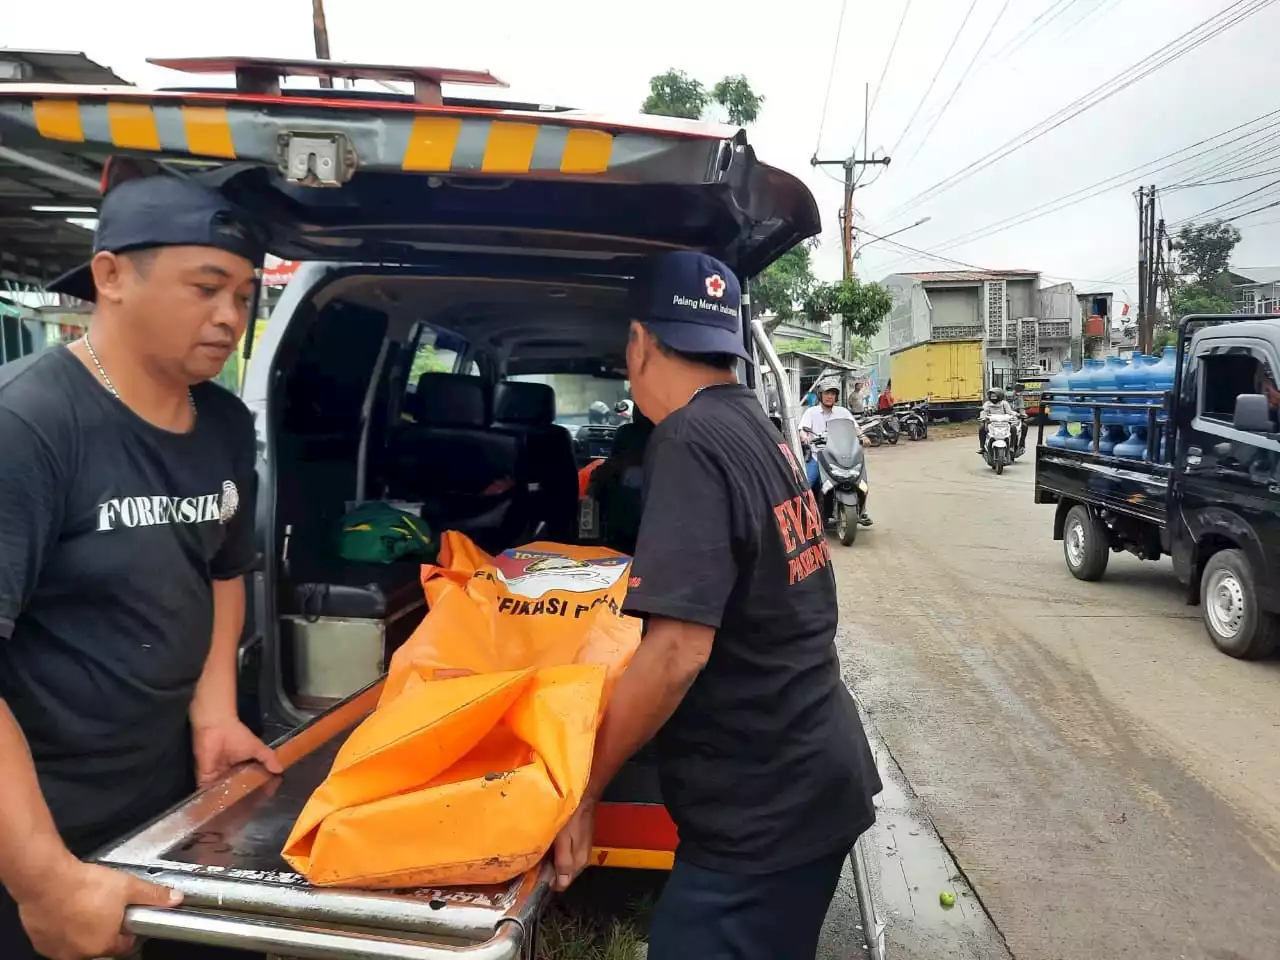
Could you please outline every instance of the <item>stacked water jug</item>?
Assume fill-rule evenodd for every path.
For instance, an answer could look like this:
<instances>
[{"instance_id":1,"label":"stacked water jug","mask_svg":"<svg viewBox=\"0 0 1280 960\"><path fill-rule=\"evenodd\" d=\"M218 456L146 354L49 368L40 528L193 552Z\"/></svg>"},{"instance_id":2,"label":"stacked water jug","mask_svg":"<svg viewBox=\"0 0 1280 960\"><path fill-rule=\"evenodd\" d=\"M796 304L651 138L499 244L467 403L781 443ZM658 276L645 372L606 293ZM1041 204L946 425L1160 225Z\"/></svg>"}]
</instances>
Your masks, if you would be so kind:
<instances>
[{"instance_id":1,"label":"stacked water jug","mask_svg":"<svg viewBox=\"0 0 1280 960\"><path fill-rule=\"evenodd\" d=\"M1083 369L1076 370L1070 362L1064 363L1063 370L1049 380L1049 391L1054 394L1065 393L1068 399L1089 400L1109 402L1106 396L1071 396L1074 391L1101 393L1147 391L1167 392L1173 389L1177 349L1169 345L1159 357L1134 354L1131 360L1111 356L1105 360L1085 359ZM1101 410L1102 435L1099 439L1100 453L1141 461L1146 458L1148 442L1146 405L1158 401L1158 397L1127 397L1124 402L1134 406L1132 411L1107 407ZM1045 439L1047 446L1090 452L1093 445L1093 418L1091 406L1053 400L1049 404L1048 418L1059 423L1059 430ZM1166 423L1167 415L1163 411L1157 414L1158 424ZM1079 423L1078 433L1070 433L1068 423ZM1163 461L1167 452L1162 437L1160 456Z\"/></svg>"}]
</instances>

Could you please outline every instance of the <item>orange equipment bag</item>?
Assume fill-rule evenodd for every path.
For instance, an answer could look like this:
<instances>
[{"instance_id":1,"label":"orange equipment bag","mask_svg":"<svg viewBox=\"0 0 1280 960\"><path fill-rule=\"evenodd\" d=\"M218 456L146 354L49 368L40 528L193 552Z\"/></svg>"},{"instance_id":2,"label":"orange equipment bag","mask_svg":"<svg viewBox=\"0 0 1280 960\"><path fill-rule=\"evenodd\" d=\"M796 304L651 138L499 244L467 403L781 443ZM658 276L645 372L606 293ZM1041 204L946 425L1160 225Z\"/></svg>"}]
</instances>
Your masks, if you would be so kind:
<instances>
[{"instance_id":1,"label":"orange equipment bag","mask_svg":"<svg viewBox=\"0 0 1280 960\"><path fill-rule=\"evenodd\" d=\"M283 850L284 859L313 884L387 888L504 882L536 866L577 806L588 781L596 733L613 686L640 643L640 622L620 614L632 560L607 549L535 543L490 557L459 532L444 533L438 565L423 565L421 576L430 611L411 637L393 656L376 710L355 729L338 753L329 775L307 802Z\"/></svg>"}]
</instances>

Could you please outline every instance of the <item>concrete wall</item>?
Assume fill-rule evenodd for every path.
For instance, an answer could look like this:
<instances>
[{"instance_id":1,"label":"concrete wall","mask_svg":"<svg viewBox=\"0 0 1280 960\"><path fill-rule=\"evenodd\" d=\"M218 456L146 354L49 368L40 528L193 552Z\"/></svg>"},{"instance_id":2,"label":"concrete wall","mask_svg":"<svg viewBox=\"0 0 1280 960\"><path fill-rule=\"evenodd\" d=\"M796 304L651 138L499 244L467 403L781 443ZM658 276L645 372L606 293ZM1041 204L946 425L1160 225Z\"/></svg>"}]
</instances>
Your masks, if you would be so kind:
<instances>
[{"instance_id":1,"label":"concrete wall","mask_svg":"<svg viewBox=\"0 0 1280 960\"><path fill-rule=\"evenodd\" d=\"M1006 280L1007 313L1005 319L1014 319L1035 316L1044 319L1043 315L1037 312L1039 308L1039 295L1038 282L1035 278L1025 280Z\"/></svg>"},{"instance_id":2,"label":"concrete wall","mask_svg":"<svg viewBox=\"0 0 1280 960\"><path fill-rule=\"evenodd\" d=\"M1079 302L1074 286L1070 283L1063 283L1042 288L1038 292L1038 308L1032 315L1045 320L1079 320Z\"/></svg>"},{"instance_id":3,"label":"concrete wall","mask_svg":"<svg viewBox=\"0 0 1280 960\"><path fill-rule=\"evenodd\" d=\"M982 289L980 285L959 288L932 288L926 292L932 307L930 323L931 329L942 327L964 327L981 325L980 296Z\"/></svg>"},{"instance_id":4,"label":"concrete wall","mask_svg":"<svg viewBox=\"0 0 1280 960\"><path fill-rule=\"evenodd\" d=\"M894 306L871 345L873 352L877 355L890 351L904 348L927 338L929 326L928 305L919 281L900 275L891 275L880 282L893 298Z\"/></svg>"}]
</instances>

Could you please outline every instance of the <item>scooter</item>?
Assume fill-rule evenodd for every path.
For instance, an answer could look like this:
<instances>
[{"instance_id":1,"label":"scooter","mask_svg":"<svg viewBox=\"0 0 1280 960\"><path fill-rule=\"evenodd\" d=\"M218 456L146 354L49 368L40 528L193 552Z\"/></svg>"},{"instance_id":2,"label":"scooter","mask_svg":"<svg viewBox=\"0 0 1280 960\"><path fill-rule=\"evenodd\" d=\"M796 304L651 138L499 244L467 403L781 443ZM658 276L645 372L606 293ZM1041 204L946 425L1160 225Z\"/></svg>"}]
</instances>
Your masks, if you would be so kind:
<instances>
[{"instance_id":1,"label":"scooter","mask_svg":"<svg viewBox=\"0 0 1280 960\"><path fill-rule=\"evenodd\" d=\"M857 427L852 420L833 420L828 423L826 436L813 438L813 453L818 469L818 480L814 491L826 524L843 546L850 546L855 542L860 519L864 513L869 490L866 471L864 450L858 439Z\"/></svg>"},{"instance_id":2,"label":"scooter","mask_svg":"<svg viewBox=\"0 0 1280 960\"><path fill-rule=\"evenodd\" d=\"M922 403L910 407L900 418L902 429L908 440L915 441L926 439L928 431L928 407Z\"/></svg>"},{"instance_id":3,"label":"scooter","mask_svg":"<svg viewBox=\"0 0 1280 960\"><path fill-rule=\"evenodd\" d=\"M985 461L998 475L1002 475L1006 466L1012 463L1016 455L1018 418L1005 413L993 413L986 418L986 435L983 453Z\"/></svg>"}]
</instances>

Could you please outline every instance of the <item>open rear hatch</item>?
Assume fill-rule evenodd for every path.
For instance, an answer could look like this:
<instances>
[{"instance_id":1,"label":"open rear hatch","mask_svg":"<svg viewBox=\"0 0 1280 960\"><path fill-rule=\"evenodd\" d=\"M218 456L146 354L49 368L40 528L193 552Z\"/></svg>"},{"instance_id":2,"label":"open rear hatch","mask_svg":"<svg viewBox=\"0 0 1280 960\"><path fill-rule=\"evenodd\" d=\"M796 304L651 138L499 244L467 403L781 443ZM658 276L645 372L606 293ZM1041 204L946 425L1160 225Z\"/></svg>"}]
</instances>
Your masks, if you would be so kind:
<instances>
[{"instance_id":1,"label":"open rear hatch","mask_svg":"<svg viewBox=\"0 0 1280 960\"><path fill-rule=\"evenodd\" d=\"M446 252L574 259L614 274L617 261L673 247L708 251L748 278L821 227L813 196L797 178L757 161L743 130L657 117L613 119L562 108L450 99L439 92L441 82L499 83L483 73L306 61L225 59L154 62L195 73L235 73L238 89L145 91L131 87L0 85L0 135L5 159L72 186L88 205L108 157L215 183L267 222L269 251L285 259L430 266ZM341 741L376 703L376 685L331 710L276 745L286 773L277 779L256 768L240 769L101 855L99 859L180 889L188 896L180 911L132 910L127 923L138 934L324 960L522 956L549 885L545 867L498 888L386 893L314 889L285 865L279 853L304 803L326 775ZM296 73L414 83L414 94L281 89L280 76Z\"/></svg>"},{"instance_id":2,"label":"open rear hatch","mask_svg":"<svg viewBox=\"0 0 1280 960\"><path fill-rule=\"evenodd\" d=\"M424 264L443 249L518 253L555 252L605 258L671 248L704 249L749 277L820 227L810 191L794 177L757 161L741 129L659 117L615 119L567 109L515 108L431 96L440 82L499 83L484 73L435 69L224 58L153 61L164 66L199 73L236 73L240 90L146 90L124 87L0 84L0 136L8 159L81 183L111 155L139 158L175 173L217 183L268 223L270 252L286 259ZM286 90L270 79L293 73L413 80L416 95L381 95L352 90Z\"/></svg>"}]
</instances>

